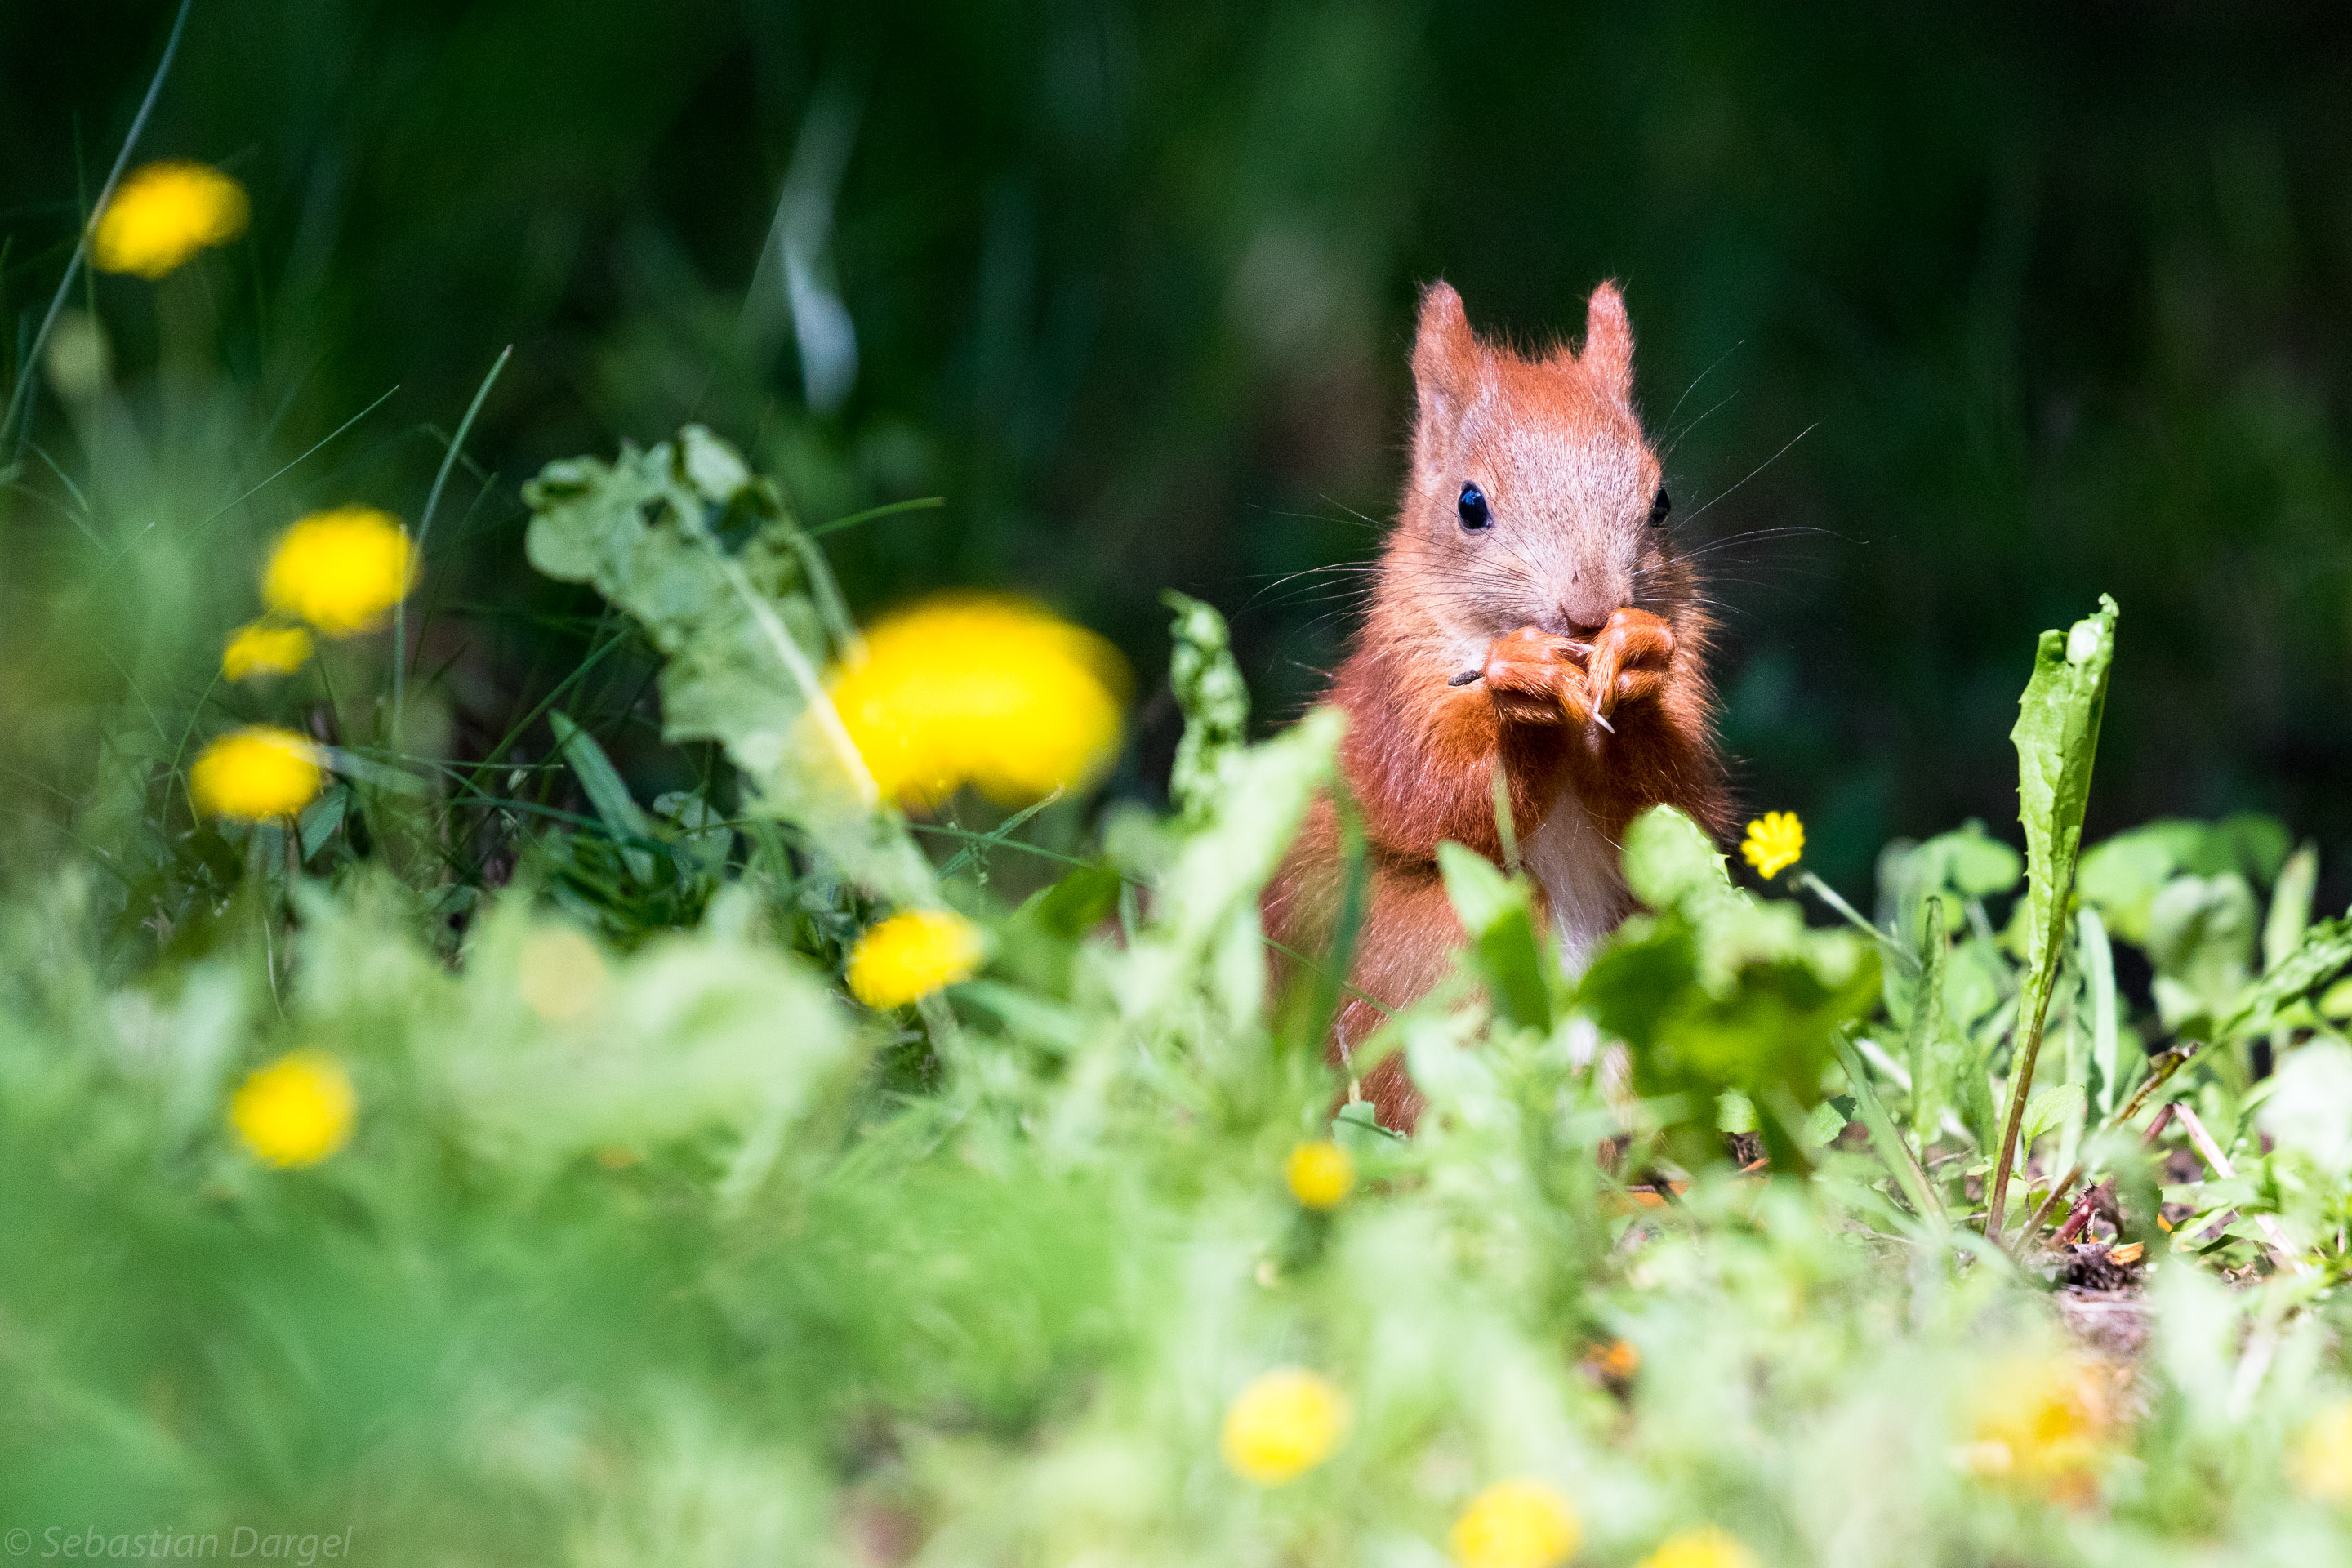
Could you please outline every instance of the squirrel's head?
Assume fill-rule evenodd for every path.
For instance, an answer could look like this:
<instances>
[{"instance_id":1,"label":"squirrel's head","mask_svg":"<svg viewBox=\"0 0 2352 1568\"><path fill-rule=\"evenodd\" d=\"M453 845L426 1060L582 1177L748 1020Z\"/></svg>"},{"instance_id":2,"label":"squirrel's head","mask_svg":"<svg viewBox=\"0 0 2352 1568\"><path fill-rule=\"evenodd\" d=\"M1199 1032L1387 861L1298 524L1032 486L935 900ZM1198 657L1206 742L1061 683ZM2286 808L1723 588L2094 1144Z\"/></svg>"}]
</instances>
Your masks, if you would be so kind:
<instances>
[{"instance_id":1,"label":"squirrel's head","mask_svg":"<svg viewBox=\"0 0 2352 1568\"><path fill-rule=\"evenodd\" d=\"M1398 584L1431 606L1449 630L1466 637L1495 637L1527 626L1570 637L1590 635L1622 605L1655 606L1673 573L1661 468L1633 409L1632 336L1622 295L1613 283L1603 282L1591 295L1581 353L1562 346L1534 359L1474 335L1457 291L1440 280L1423 295L1412 359L1417 398L1412 468L1391 560L1411 574Z\"/></svg>"}]
</instances>

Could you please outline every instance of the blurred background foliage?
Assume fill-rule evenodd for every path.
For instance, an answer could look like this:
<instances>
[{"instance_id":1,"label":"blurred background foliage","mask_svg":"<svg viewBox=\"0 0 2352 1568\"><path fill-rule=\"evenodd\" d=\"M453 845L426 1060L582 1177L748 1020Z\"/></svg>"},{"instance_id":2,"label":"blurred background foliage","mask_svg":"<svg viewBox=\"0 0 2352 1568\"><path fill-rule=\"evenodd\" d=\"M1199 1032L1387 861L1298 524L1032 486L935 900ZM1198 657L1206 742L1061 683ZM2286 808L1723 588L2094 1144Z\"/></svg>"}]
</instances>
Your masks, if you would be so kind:
<instances>
[{"instance_id":1,"label":"blurred background foliage","mask_svg":"<svg viewBox=\"0 0 2352 1568\"><path fill-rule=\"evenodd\" d=\"M900 5L200 2L140 153L215 162L252 191L252 232L162 286L100 277L76 292L105 325L120 403L81 405L47 384L5 527L0 711L14 733L164 665L201 688L226 629L248 614L259 542L310 507L361 498L415 518L457 421L502 346L513 344L431 538L424 671L447 665L455 746L479 755L581 658L595 604L524 567L520 484L545 460L704 421L782 479L812 525L898 500L946 498L825 539L858 615L944 584L1024 588L1107 634L1146 672L1165 668L1165 585L1225 608L1265 724L1295 715L1339 655L1349 603L1286 574L1372 555L1402 462L1408 313L1420 281L1452 279L1481 326L1536 337L1573 329L1596 279L1624 280L1640 337L1639 384L1686 528L1726 602L1726 728L1748 803L1802 811L1818 869L1858 894L1878 844L1971 816L2014 820L2007 733L2033 635L2108 590L2128 606L2091 835L2160 815L2264 809L2322 838L2332 881L2352 868L2352 729L2344 724L2352 654L2352 16L2299 5L1570 7L1505 4ZM160 52L173 7L157 0L0 7L0 268L11 379ZM58 500L83 472L98 418L119 420L177 472L153 492L174 549L110 583ZM599 731L644 795L670 785L634 648L574 708L647 720ZM120 647L47 646L34 598L68 584L119 613ZM1178 728L1165 688L1146 707L1120 789L1157 795Z\"/></svg>"}]
</instances>

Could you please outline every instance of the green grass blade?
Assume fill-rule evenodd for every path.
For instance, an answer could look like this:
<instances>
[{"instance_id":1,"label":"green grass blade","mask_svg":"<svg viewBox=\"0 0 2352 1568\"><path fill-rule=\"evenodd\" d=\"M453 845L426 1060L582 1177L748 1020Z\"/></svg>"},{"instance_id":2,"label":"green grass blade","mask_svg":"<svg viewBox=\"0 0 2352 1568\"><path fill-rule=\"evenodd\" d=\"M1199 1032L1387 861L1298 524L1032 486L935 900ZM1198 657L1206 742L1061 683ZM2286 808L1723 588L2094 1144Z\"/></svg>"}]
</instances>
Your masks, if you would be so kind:
<instances>
[{"instance_id":1,"label":"green grass blade","mask_svg":"<svg viewBox=\"0 0 2352 1568\"><path fill-rule=\"evenodd\" d=\"M1913 1152L1871 1083L1864 1065L1845 1030L1839 1030L1833 1039L1838 1060L1846 1073L1856 1104L1874 1145L1915 1213L1940 1226L1947 1222L1942 1203Z\"/></svg>"}]
</instances>

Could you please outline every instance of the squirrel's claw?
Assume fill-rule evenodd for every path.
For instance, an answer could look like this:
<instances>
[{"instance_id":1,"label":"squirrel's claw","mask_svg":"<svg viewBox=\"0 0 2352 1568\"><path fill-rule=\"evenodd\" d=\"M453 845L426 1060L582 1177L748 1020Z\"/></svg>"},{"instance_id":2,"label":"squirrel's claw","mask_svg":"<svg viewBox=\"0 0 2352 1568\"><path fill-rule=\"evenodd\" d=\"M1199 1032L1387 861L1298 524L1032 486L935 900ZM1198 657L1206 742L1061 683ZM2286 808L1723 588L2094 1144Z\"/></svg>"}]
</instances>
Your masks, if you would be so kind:
<instances>
[{"instance_id":1,"label":"squirrel's claw","mask_svg":"<svg viewBox=\"0 0 2352 1568\"><path fill-rule=\"evenodd\" d=\"M1554 725L1585 723L1592 712L1585 671L1579 664L1584 646L1527 626L1494 642L1482 672L1486 686L1500 717L1507 722Z\"/></svg>"},{"instance_id":2,"label":"squirrel's claw","mask_svg":"<svg viewBox=\"0 0 2352 1568\"><path fill-rule=\"evenodd\" d=\"M1591 710L1604 721L1620 704L1651 699L1664 689L1674 646L1673 629L1664 620L1650 612L1622 607L1613 612L1594 642L1591 655L1587 663L1588 701Z\"/></svg>"}]
</instances>

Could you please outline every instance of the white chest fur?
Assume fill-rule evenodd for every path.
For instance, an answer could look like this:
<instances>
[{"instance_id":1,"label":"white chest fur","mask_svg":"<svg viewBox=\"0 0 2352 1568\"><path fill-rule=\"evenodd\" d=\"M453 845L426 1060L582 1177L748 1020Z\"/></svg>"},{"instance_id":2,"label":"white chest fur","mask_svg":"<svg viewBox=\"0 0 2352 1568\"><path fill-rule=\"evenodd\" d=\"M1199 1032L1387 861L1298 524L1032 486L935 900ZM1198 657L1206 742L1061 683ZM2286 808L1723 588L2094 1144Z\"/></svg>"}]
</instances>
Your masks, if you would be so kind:
<instances>
[{"instance_id":1,"label":"white chest fur","mask_svg":"<svg viewBox=\"0 0 2352 1568\"><path fill-rule=\"evenodd\" d=\"M1619 924L1632 906L1622 876L1620 851L1599 832L1572 790L1564 788L1538 828L1520 847L1526 869L1544 887L1564 963L1572 974L1580 971L1599 942Z\"/></svg>"}]
</instances>

